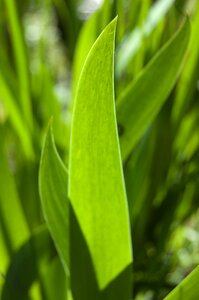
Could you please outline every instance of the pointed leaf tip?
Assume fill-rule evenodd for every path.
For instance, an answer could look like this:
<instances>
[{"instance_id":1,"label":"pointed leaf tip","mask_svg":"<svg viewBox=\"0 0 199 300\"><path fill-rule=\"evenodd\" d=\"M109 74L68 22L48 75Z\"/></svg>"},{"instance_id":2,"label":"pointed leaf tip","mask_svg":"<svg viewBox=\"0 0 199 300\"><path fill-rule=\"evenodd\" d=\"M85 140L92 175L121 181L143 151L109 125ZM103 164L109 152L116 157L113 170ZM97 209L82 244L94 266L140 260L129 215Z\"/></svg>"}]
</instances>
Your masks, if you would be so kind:
<instances>
[{"instance_id":1,"label":"pointed leaf tip","mask_svg":"<svg viewBox=\"0 0 199 300\"><path fill-rule=\"evenodd\" d=\"M55 245L59 254L65 270L67 276L69 276L69 204L67 196L67 185L68 177L66 169L57 152L54 140L52 126L53 120L51 119L49 123L44 144L42 151L39 174L39 188L42 207L43 213L49 230L55 243Z\"/></svg>"},{"instance_id":2,"label":"pointed leaf tip","mask_svg":"<svg viewBox=\"0 0 199 300\"><path fill-rule=\"evenodd\" d=\"M115 113L114 84L114 51L115 33L117 18L115 18L104 30L94 44L88 55L81 74L75 101L72 124L69 168L69 194L72 206L79 225L90 255L98 286L100 290L106 288L109 283L115 279L131 264L132 260L130 230L126 196L123 178ZM123 292L123 299L130 298L129 290L131 289L130 276L128 272L126 283L118 279L118 284ZM85 262L85 265L81 264L78 271L74 270L78 281L79 272L84 272L82 277L88 278L89 274L85 272L89 272L88 267ZM82 287L82 293L91 289L89 285L89 279L87 280L88 287ZM97 297L96 294L91 298L86 295L80 299L93 299ZM118 293L114 291L114 299L119 299ZM75 289L81 290L81 282L77 288ZM72 255L77 256L80 254L72 252Z\"/></svg>"}]
</instances>

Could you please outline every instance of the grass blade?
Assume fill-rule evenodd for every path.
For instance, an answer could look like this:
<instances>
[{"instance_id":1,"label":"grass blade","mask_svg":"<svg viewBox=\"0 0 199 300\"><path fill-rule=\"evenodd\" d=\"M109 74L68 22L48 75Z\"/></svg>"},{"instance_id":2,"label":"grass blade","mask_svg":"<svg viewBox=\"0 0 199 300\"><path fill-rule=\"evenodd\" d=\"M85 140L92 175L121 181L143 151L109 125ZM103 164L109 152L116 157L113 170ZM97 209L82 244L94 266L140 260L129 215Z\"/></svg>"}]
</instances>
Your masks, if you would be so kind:
<instances>
[{"instance_id":1,"label":"grass blade","mask_svg":"<svg viewBox=\"0 0 199 300\"><path fill-rule=\"evenodd\" d=\"M27 55L23 38L22 31L19 20L15 0L5 0L5 4L7 11L11 36L12 39L13 51L15 59L16 68L19 80L19 85L21 100L21 106L23 115L30 130L34 129L33 128L33 123L31 103L30 97L29 80L29 75L27 59Z\"/></svg>"}]
</instances>

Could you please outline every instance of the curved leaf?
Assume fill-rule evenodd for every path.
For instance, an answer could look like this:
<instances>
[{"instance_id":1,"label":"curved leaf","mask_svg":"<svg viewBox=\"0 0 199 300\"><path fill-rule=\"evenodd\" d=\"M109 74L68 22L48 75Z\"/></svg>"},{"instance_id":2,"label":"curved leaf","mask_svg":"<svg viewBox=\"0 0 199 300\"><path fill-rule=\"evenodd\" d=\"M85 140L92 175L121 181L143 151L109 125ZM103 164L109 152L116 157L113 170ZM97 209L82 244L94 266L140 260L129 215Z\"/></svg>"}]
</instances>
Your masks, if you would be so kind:
<instances>
[{"instance_id":1,"label":"curved leaf","mask_svg":"<svg viewBox=\"0 0 199 300\"><path fill-rule=\"evenodd\" d=\"M115 114L114 100L113 71L114 46L116 18L105 29L93 46L86 60L80 79L76 95L73 118L72 127L69 169L69 195L74 213L81 230L90 255L94 271L99 289L102 290L123 271L131 264L132 260L130 232L129 220L119 147ZM130 274L126 279L122 287L123 295L122 299L128 299L130 287ZM119 299L118 294L113 292L113 299ZM84 268L85 276L87 271L86 266L83 265L78 268Z\"/></svg>"},{"instance_id":2,"label":"curved leaf","mask_svg":"<svg viewBox=\"0 0 199 300\"><path fill-rule=\"evenodd\" d=\"M54 143L51 125L49 125L42 153L39 176L40 196L44 215L49 229L51 233L57 249L59 253L65 270L67 275L69 275L69 209L67 195L67 185L68 177L67 172L58 154Z\"/></svg>"},{"instance_id":3,"label":"curved leaf","mask_svg":"<svg viewBox=\"0 0 199 300\"><path fill-rule=\"evenodd\" d=\"M116 76L120 78L122 74L127 67L131 60L141 47L144 38L150 36L153 31L164 17L175 1L176 0L159 0L154 3L151 7L145 20L142 21L144 22L141 27L136 27L133 31L126 35L119 47L117 52L116 63ZM150 4L150 0L148 4L148 7ZM145 0L144 4L147 3Z\"/></svg>"},{"instance_id":4,"label":"curved leaf","mask_svg":"<svg viewBox=\"0 0 199 300\"><path fill-rule=\"evenodd\" d=\"M120 139L120 143L123 161L126 159L146 129L158 113L172 89L175 83L180 70L185 53L188 45L190 33L190 24L188 18L179 30L157 54L140 74L136 80L132 82L122 94L118 100L117 105L117 119L122 132Z\"/></svg>"}]
</instances>

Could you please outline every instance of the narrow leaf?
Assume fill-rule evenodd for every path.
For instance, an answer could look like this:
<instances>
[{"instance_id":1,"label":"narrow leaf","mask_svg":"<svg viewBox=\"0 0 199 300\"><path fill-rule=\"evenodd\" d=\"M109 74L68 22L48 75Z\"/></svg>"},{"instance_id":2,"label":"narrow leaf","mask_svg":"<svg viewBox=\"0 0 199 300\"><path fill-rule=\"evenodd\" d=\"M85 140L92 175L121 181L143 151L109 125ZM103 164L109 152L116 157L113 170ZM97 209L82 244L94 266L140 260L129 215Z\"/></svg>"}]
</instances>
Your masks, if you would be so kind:
<instances>
[{"instance_id":1,"label":"narrow leaf","mask_svg":"<svg viewBox=\"0 0 199 300\"><path fill-rule=\"evenodd\" d=\"M67 172L56 150L52 133L52 128L49 126L44 145L42 153L39 176L40 194L42 205L44 215L49 229L51 233L55 243L57 249L60 255L63 265L67 275L69 275L69 214L68 216L69 209L67 197L67 185L68 177Z\"/></svg>"},{"instance_id":2,"label":"narrow leaf","mask_svg":"<svg viewBox=\"0 0 199 300\"><path fill-rule=\"evenodd\" d=\"M7 0L4 1L7 11L8 21L8 25L10 30L12 46L13 46L13 51L17 73L19 81L19 89L21 104L23 115L27 125L28 125L29 129L33 130L33 120L31 104L30 93L29 73L28 68L27 56L25 44L23 38L22 30L17 10L17 5L16 7L17 2L14 0Z\"/></svg>"},{"instance_id":3,"label":"narrow leaf","mask_svg":"<svg viewBox=\"0 0 199 300\"><path fill-rule=\"evenodd\" d=\"M40 228L34 233L32 235L15 254L9 267L7 273L5 277L5 281L2 292L2 300L25 300L29 299L29 291L31 286L36 279L38 279L39 273L39 268L43 264L44 266L47 262L49 264L53 258L56 254L55 250L52 244L49 233L44 227Z\"/></svg>"},{"instance_id":4,"label":"narrow leaf","mask_svg":"<svg viewBox=\"0 0 199 300\"><path fill-rule=\"evenodd\" d=\"M168 300L194 300L199 299L199 284L198 286L199 278L199 267L196 267L178 286L165 298L163 299Z\"/></svg>"},{"instance_id":5,"label":"narrow leaf","mask_svg":"<svg viewBox=\"0 0 199 300\"><path fill-rule=\"evenodd\" d=\"M29 132L23 121L23 119L18 108L16 104L16 100L12 93L3 76L1 72L0 73L0 101L4 104L6 111L7 112L14 130L16 131L16 133L19 137L25 153L28 158L32 158L34 156L33 151L32 143Z\"/></svg>"},{"instance_id":6,"label":"narrow leaf","mask_svg":"<svg viewBox=\"0 0 199 300\"><path fill-rule=\"evenodd\" d=\"M4 151L4 135L1 129L0 131L0 146L1 144L0 151L0 225L2 233L6 243L6 246L11 254L13 254L29 236L30 233L28 225L18 193L14 177L11 173L8 164Z\"/></svg>"},{"instance_id":7,"label":"narrow leaf","mask_svg":"<svg viewBox=\"0 0 199 300\"><path fill-rule=\"evenodd\" d=\"M84 66L80 79L75 101L72 128L69 169L69 195L74 213L88 249L99 289L103 289L131 264L132 260L129 220L126 197L123 178L116 123L114 101L113 71L114 46L116 18L106 28L97 40L90 51ZM126 295L130 289L130 280L128 276L122 287L123 295L122 299L127 299L131 296ZM86 266L80 264L79 268L84 268L85 276L87 278L87 271ZM118 294L113 292L112 299L119 299Z\"/></svg>"},{"instance_id":8,"label":"narrow leaf","mask_svg":"<svg viewBox=\"0 0 199 300\"><path fill-rule=\"evenodd\" d=\"M151 7L146 18L143 23L141 27L136 27L132 32L126 35L124 39L120 45L117 53L116 66L116 76L120 78L124 71L128 66L131 60L138 51L142 45L144 38L150 36L153 31L164 17L175 1L176 0L159 0L154 3ZM147 1L143 1L143 5L149 5L150 3L147 4Z\"/></svg>"},{"instance_id":9,"label":"narrow leaf","mask_svg":"<svg viewBox=\"0 0 199 300\"><path fill-rule=\"evenodd\" d=\"M169 41L157 54L140 74L136 80L132 82L122 94L118 100L117 107L117 117L119 125L122 129L122 133L120 137L120 143L123 161L126 159L139 139L158 113L172 89L175 83L180 70L185 53L188 45L190 33L190 27L189 20L186 20L182 26L174 36Z\"/></svg>"}]
</instances>

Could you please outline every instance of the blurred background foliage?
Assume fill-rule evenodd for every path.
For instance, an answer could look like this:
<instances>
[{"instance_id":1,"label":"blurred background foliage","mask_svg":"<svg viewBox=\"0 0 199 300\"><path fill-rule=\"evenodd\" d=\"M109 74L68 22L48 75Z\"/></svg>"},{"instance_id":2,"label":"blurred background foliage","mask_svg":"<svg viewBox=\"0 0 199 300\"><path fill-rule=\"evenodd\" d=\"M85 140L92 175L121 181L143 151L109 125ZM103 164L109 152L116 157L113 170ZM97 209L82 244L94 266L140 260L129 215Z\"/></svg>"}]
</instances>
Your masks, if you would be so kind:
<instances>
[{"instance_id":1,"label":"blurred background foliage","mask_svg":"<svg viewBox=\"0 0 199 300\"><path fill-rule=\"evenodd\" d=\"M13 299L42 299L65 299L66 284L63 270L50 237L46 229L41 211L38 189L38 169L43 139L49 119L53 114L55 140L60 154L67 166L68 159L69 140L71 113L75 91L81 69L87 54L94 41L105 26L115 15L119 15L116 42L115 69L115 83L116 101L122 91L139 73L147 63L176 31L185 15L189 15L192 27L191 39L182 71L170 95L156 118L148 128L124 165L124 172L130 212L134 255L133 278L134 296L136 300L161 299L187 275L199 262L199 213L198 209L199 189L199 42L198 34L199 22L199 2L195 0L114 0L110 1L90 0L0 0L0 292L7 286L12 288L17 285L21 294L15 294ZM153 78L160 84L157 78Z\"/></svg>"}]
</instances>

